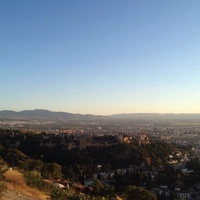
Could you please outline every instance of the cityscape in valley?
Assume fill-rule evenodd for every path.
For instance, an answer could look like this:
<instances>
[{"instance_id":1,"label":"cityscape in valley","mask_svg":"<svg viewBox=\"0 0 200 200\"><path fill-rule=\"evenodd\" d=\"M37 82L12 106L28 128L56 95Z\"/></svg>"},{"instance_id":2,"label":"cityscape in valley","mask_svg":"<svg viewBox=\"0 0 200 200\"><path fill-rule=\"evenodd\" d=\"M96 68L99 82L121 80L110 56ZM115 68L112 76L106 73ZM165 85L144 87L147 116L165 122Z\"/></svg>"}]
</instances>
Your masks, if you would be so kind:
<instances>
[{"instance_id":1,"label":"cityscape in valley","mask_svg":"<svg viewBox=\"0 0 200 200\"><path fill-rule=\"evenodd\" d=\"M133 190L138 194L148 196L145 198L162 199L200 199L200 193L200 114L122 114L107 116L84 115L61 112L53 112L40 109L16 112L12 111L0 111L0 133L1 156L10 168L30 171L27 176L32 178L33 182L28 183L35 187L39 187L34 181L38 175L35 178L31 171L37 171L40 175L41 181L45 181L51 189L44 186L39 189L52 192L49 193L51 199L70 199L70 195L80 199L131 199ZM63 193L56 194L55 190L59 190ZM131 186L131 192L126 189ZM145 190L140 193L139 189ZM146 195L145 192L151 192Z\"/></svg>"},{"instance_id":2,"label":"cityscape in valley","mask_svg":"<svg viewBox=\"0 0 200 200\"><path fill-rule=\"evenodd\" d=\"M200 0L170 0L166 1L154 0L58 0L28 0L12 1L0 0L0 73L1 77L0 96L0 200L186 200L200 200L200 73Z\"/></svg>"}]
</instances>

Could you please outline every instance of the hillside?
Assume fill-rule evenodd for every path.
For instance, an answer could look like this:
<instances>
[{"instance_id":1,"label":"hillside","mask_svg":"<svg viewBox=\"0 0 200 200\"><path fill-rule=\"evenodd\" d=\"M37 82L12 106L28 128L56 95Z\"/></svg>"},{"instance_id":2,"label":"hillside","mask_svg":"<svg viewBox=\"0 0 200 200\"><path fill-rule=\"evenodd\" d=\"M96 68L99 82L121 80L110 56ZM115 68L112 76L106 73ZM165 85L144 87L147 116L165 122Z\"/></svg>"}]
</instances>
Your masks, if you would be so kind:
<instances>
[{"instance_id":1,"label":"hillside","mask_svg":"<svg viewBox=\"0 0 200 200\"><path fill-rule=\"evenodd\" d=\"M13 199L18 200L46 200L48 196L41 192L36 189L27 186L24 180L23 174L16 170L9 170L4 174L5 178L4 183L5 183L7 188L3 195L2 199L5 200L9 200Z\"/></svg>"}]
</instances>

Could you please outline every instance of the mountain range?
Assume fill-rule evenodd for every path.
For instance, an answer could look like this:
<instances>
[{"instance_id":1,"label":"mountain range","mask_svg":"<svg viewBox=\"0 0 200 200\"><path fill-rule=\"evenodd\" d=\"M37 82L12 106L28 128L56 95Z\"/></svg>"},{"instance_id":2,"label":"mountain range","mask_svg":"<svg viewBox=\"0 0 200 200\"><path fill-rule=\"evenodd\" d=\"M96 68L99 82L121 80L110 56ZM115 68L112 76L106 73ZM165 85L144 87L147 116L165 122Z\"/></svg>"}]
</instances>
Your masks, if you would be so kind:
<instances>
[{"instance_id":1,"label":"mountain range","mask_svg":"<svg viewBox=\"0 0 200 200\"><path fill-rule=\"evenodd\" d=\"M54 120L67 120L84 121L88 121L109 120L168 120L166 119L176 120L180 119L181 120L200 120L200 114L170 114L146 113L140 113L122 114L118 114L105 116L99 115L95 115L85 114L87 115L80 114L76 114L65 112L54 112L47 110L40 109L37 109L33 110L25 110L17 112L15 111L8 110L4 110L0 111L0 118L22 119L33 119Z\"/></svg>"},{"instance_id":2,"label":"mountain range","mask_svg":"<svg viewBox=\"0 0 200 200\"><path fill-rule=\"evenodd\" d=\"M82 121L93 120L100 120L106 118L102 116L101 116L86 114L87 115L69 113L67 112L54 112L47 110L40 109L36 109L34 110L25 110L17 112L15 111L6 110L0 111L0 117L2 118L23 119L34 119L53 120L72 120L79 121L84 120Z\"/></svg>"}]
</instances>

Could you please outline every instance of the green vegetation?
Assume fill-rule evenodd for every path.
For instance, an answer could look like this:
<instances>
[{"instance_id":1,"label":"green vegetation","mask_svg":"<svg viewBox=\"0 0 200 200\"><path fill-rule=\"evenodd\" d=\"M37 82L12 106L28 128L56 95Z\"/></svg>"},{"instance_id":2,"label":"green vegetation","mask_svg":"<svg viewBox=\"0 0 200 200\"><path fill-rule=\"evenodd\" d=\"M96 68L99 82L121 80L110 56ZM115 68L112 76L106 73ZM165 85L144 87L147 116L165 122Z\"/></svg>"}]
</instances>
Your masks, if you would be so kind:
<instances>
[{"instance_id":1,"label":"green vegetation","mask_svg":"<svg viewBox=\"0 0 200 200\"><path fill-rule=\"evenodd\" d=\"M25 172L25 177L26 183L28 186L36 188L40 190L41 191L43 191L49 193L51 190L52 189L48 183L44 181L44 180L41 176L39 172L35 171L27 171L29 172Z\"/></svg>"},{"instance_id":2,"label":"green vegetation","mask_svg":"<svg viewBox=\"0 0 200 200\"><path fill-rule=\"evenodd\" d=\"M177 148L171 144L168 144L162 141L154 141L154 142L148 145L141 145L135 144L132 146L137 152L141 154L143 158L147 158L147 157L151 158L152 162L152 165L156 165L155 166L159 164L166 164L166 159L170 153L177 150Z\"/></svg>"},{"instance_id":3,"label":"green vegetation","mask_svg":"<svg viewBox=\"0 0 200 200\"><path fill-rule=\"evenodd\" d=\"M129 186L128 186L125 193L125 200L155 200L157 199L155 195L154 195L150 192L149 191L139 187Z\"/></svg>"},{"instance_id":4,"label":"green vegetation","mask_svg":"<svg viewBox=\"0 0 200 200\"><path fill-rule=\"evenodd\" d=\"M27 185L36 188L49 194L52 200L57 199L61 200L64 199L91 200L110 199L118 194L120 196L124 196L124 200L134 199L147 200L145 199L155 200L155 196L150 192L141 188L144 182L146 183L146 188L149 189L155 184L159 185L163 182L168 183L172 180L174 181L175 175L173 171L166 163L168 155L177 150L173 145L158 141L154 141L153 143L146 145L140 145L135 143L129 144L119 144L98 149L96 148L90 148L82 150L76 149L71 150L62 149L60 146L60 138L56 137L52 138L52 142L57 145L50 148L44 145L40 146L43 141L41 134L25 133L18 131L11 132L10 130L4 130L0 136L0 154L7 164L11 167L17 167L23 172ZM57 180L67 179L74 182L83 183L85 179L92 179L94 174L98 175L93 184L93 188L91 193L83 193L78 190L72 189L56 189L49 185L44 179ZM167 169L161 171L153 182L148 174L146 174L143 168L144 166L149 170L159 166L157 165L163 165L167 166ZM114 177L110 178L111 182L107 185L101 180L100 171L108 172L111 171L115 171ZM134 172L117 173L115 169L129 168L130 166L134 166ZM195 166L199 169L199 162L193 161L195 163L188 163L188 166ZM3 179L3 168L2 171L0 169L0 174ZM96 168L99 164L102 168ZM0 186L0 192L3 191L3 185L1 190ZM178 175L182 177L181 173Z\"/></svg>"}]
</instances>

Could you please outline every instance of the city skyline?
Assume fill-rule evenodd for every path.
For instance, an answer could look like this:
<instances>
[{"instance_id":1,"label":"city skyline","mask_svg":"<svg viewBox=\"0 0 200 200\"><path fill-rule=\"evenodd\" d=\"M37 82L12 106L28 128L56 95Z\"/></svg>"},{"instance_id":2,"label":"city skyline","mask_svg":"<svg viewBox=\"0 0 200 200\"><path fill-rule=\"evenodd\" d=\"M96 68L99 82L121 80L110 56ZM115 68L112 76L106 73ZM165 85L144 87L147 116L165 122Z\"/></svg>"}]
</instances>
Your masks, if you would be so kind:
<instances>
[{"instance_id":1,"label":"city skyline","mask_svg":"<svg viewBox=\"0 0 200 200\"><path fill-rule=\"evenodd\" d=\"M200 15L199 10L200 2L196 0L190 2L185 0L172 1L124 1L114 0L93 1L89 0L83 1L66 1L62 0L57 2L51 0L37 1L8 1L2 0L0 4L0 22L1 28L0 35L1 41L0 56L1 84L0 88L1 96L0 110L12 110L19 111L24 110L43 109L73 113L104 115L123 113L200 113L200 94L198 90L200 86L199 76L200 72L200 37Z\"/></svg>"}]
</instances>

